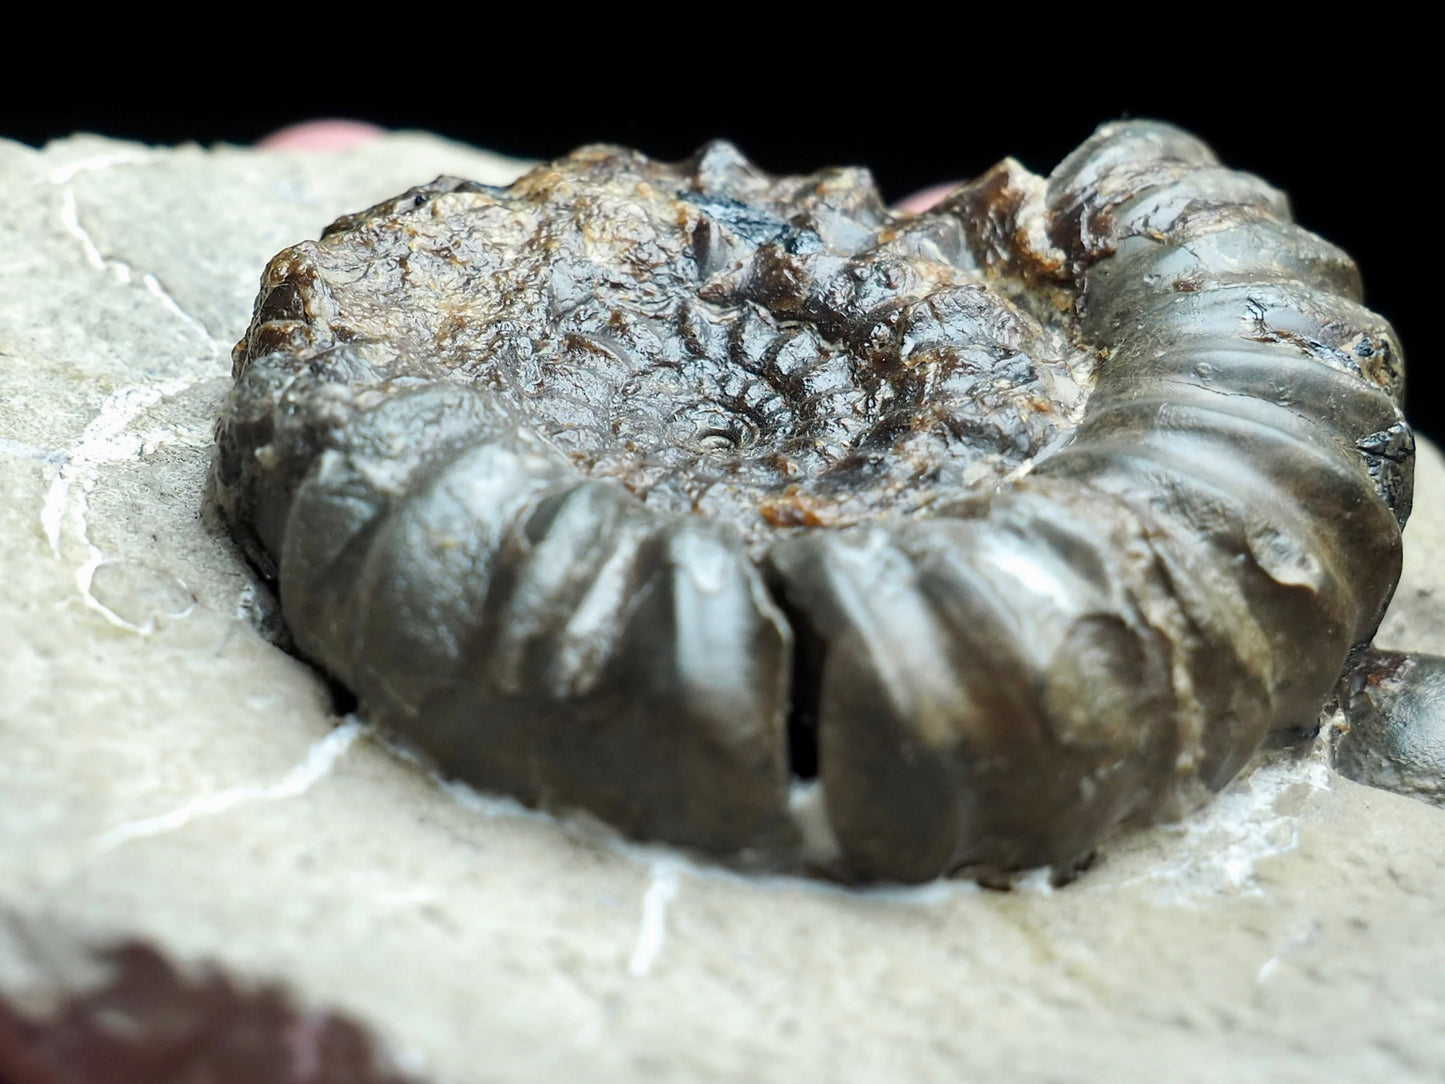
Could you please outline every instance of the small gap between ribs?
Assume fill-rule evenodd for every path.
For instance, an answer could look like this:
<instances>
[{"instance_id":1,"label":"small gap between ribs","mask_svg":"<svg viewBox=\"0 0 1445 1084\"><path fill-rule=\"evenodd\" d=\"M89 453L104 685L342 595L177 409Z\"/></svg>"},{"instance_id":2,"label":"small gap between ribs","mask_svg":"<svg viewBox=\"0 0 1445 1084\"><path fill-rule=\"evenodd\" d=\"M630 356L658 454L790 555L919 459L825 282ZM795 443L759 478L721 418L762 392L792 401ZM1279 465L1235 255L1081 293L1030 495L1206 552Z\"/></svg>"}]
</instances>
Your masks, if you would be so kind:
<instances>
[{"instance_id":1,"label":"small gap between ribs","mask_svg":"<svg viewBox=\"0 0 1445 1084\"><path fill-rule=\"evenodd\" d=\"M818 719L823 668L826 646L803 613L789 603L781 584L773 582L767 585L775 602L784 615L793 633L794 645L786 733L789 771L793 778L805 781L817 778L819 771L819 742Z\"/></svg>"}]
</instances>

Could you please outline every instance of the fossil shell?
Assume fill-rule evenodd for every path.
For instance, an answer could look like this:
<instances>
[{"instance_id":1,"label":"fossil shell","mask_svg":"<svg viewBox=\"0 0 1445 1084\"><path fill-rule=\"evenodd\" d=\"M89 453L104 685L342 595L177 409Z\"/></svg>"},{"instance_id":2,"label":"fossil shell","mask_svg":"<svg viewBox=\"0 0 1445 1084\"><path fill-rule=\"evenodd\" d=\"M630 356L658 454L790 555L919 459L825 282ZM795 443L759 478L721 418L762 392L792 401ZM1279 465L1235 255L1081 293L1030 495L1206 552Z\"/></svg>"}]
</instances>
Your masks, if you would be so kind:
<instances>
[{"instance_id":1,"label":"fossil shell","mask_svg":"<svg viewBox=\"0 0 1445 1084\"><path fill-rule=\"evenodd\" d=\"M1229 781L1270 729L1312 724L1354 646L1369 641L1397 580L1414 445L1400 413L1402 359L1388 324L1361 306L1358 274L1346 254L1290 223L1284 197L1254 176L1223 169L1198 139L1164 124L1106 125L1044 180L1008 160L920 216L888 211L862 170L771 178L719 143L674 166L613 147L586 147L499 190L445 177L352 217L276 257L267 268L220 429L215 472L220 505L247 555L278 582L283 611L299 649L357 695L366 714L457 777L543 807L585 809L626 831L761 865L814 868L836 877L917 881L959 871L986 879L1041 865L1070 869L1116 826L1178 812ZM799 809L800 777L827 814L822 844Z\"/></svg>"},{"instance_id":2,"label":"fossil shell","mask_svg":"<svg viewBox=\"0 0 1445 1084\"><path fill-rule=\"evenodd\" d=\"M1334 766L1350 779L1445 807L1445 657L1372 650L1364 653L1342 679L1339 700L1349 724L1335 739Z\"/></svg>"}]
</instances>

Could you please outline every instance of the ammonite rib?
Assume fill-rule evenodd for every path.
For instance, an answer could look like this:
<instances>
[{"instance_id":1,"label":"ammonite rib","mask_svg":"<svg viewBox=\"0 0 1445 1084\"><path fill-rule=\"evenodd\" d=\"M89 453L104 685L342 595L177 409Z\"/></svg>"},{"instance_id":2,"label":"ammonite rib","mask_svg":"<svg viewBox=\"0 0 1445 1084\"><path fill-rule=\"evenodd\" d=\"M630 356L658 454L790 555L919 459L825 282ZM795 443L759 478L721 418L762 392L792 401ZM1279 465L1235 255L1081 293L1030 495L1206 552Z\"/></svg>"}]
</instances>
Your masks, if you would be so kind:
<instances>
[{"instance_id":1,"label":"ammonite rib","mask_svg":"<svg viewBox=\"0 0 1445 1084\"><path fill-rule=\"evenodd\" d=\"M890 214L856 170L769 179L722 144L675 168L606 148L585 149L500 191L445 179L333 225L321 241L283 252L268 268L219 435L216 491L240 542L279 586L297 646L357 694L366 712L466 781L548 807L582 807L628 832L779 867L809 862L838 877L917 881L960 870L986 878L1044 864L1068 869L1118 825L1180 810L1234 775L1270 728L1310 725L1353 648L1370 639L1396 582L1411 479L1412 439L1400 416L1401 360L1389 326L1359 305L1359 278L1345 254L1290 223L1284 198L1256 178L1222 169L1199 140L1163 124L1106 125L1045 182L1007 162L921 217ZM805 849L789 803L797 775L816 774L836 852Z\"/></svg>"}]
</instances>

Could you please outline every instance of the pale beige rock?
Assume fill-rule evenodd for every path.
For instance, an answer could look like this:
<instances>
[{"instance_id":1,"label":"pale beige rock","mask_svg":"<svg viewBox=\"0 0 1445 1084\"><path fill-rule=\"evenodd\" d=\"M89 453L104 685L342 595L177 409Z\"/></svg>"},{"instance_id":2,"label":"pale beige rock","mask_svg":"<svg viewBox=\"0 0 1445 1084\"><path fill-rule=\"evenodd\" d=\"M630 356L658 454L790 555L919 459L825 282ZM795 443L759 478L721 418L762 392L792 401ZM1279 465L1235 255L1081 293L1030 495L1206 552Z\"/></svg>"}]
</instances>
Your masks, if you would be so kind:
<instances>
[{"instance_id":1,"label":"pale beige rock","mask_svg":"<svg viewBox=\"0 0 1445 1084\"><path fill-rule=\"evenodd\" d=\"M1407 530L1402 580L1375 640L1378 647L1416 650L1445 656L1445 496L1439 480L1445 476L1445 463L1438 448L1422 440L1417 452L1417 474L1415 504Z\"/></svg>"},{"instance_id":2,"label":"pale beige rock","mask_svg":"<svg viewBox=\"0 0 1445 1084\"><path fill-rule=\"evenodd\" d=\"M256 277L268 256L347 212L444 171L503 181L515 166L429 137L404 135L330 158L272 155L232 148L155 150L82 136L40 151L0 144L0 749L0 996L23 1001L77 971L72 946L140 936L182 962L215 961L243 978L283 982L303 1004L347 1011L373 1028L407 1066L440 1080L1217 1080L1437 1080L1445 1071L1445 810L1346 782L1326 768L1321 748L1272 755L1195 818L1114 841L1099 866L1067 889L990 893L966 884L856 893L789 880L754 880L446 788L330 710L328 691L311 670L263 641L250 617L263 603L235 551L202 512L212 422L229 378L228 348L246 325ZM1404 580L1380 643L1445 652L1445 463L1423 448Z\"/></svg>"}]
</instances>

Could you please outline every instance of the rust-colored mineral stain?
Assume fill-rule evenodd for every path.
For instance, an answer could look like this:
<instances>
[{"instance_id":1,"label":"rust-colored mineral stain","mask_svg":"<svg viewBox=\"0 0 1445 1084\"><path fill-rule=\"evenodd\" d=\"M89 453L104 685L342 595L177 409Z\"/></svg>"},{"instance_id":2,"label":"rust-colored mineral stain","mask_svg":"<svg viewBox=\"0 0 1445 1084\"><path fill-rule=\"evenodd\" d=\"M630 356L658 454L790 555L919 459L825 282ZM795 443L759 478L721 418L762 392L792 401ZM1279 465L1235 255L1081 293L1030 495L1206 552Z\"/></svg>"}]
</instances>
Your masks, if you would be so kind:
<instances>
[{"instance_id":1,"label":"rust-colored mineral stain","mask_svg":"<svg viewBox=\"0 0 1445 1084\"><path fill-rule=\"evenodd\" d=\"M790 486L777 496L764 499L760 507L761 515L774 527L815 528L829 525L830 519L826 513L826 506L821 505L795 486Z\"/></svg>"}]
</instances>

